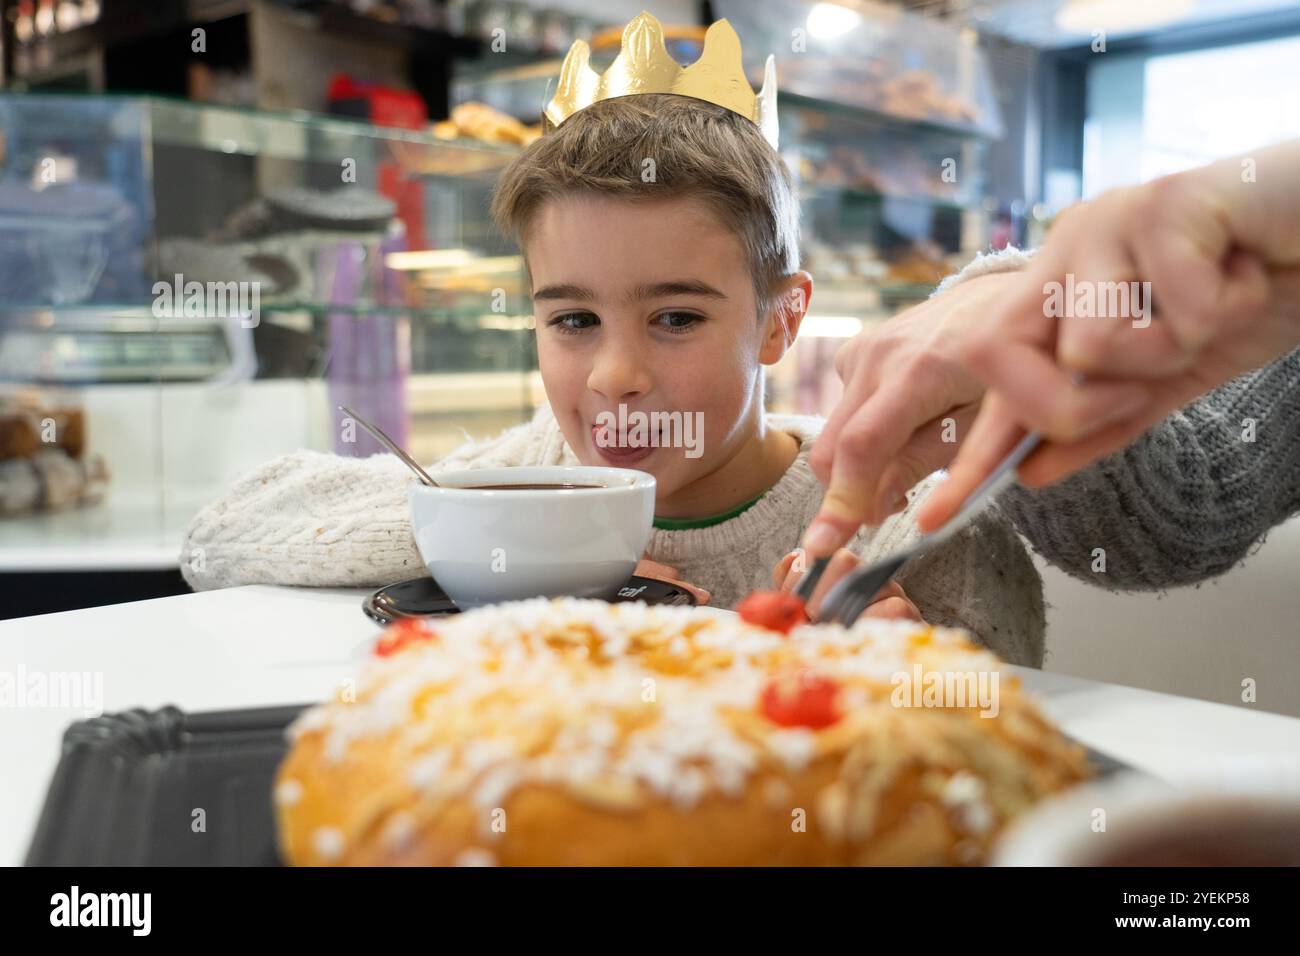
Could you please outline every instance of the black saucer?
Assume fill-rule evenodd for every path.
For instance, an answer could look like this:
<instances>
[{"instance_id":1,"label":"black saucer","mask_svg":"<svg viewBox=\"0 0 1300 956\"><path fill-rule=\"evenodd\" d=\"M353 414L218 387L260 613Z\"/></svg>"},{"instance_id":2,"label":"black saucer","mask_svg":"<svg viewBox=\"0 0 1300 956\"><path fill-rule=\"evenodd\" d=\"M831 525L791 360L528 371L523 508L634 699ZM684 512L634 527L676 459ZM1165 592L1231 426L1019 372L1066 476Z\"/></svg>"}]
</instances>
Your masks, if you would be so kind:
<instances>
[{"instance_id":1,"label":"black saucer","mask_svg":"<svg viewBox=\"0 0 1300 956\"><path fill-rule=\"evenodd\" d=\"M368 596L362 603L362 611L378 624L387 625L400 618L441 616L460 612L454 603L442 590L433 578L426 576L388 585ZM664 581L634 575L609 601L613 603L641 601L651 605L693 606L698 603L689 591Z\"/></svg>"}]
</instances>

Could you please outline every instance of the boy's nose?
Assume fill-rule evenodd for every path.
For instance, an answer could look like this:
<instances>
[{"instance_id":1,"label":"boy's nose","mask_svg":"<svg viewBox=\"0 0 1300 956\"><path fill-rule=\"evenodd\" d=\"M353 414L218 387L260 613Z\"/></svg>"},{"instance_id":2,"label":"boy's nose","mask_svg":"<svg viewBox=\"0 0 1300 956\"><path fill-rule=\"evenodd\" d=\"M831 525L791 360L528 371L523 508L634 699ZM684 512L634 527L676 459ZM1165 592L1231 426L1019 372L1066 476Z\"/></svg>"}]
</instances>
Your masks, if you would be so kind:
<instances>
[{"instance_id":1,"label":"boy's nose","mask_svg":"<svg viewBox=\"0 0 1300 956\"><path fill-rule=\"evenodd\" d=\"M625 343L612 344L599 350L595 358L587 382L588 388L613 401L645 393L650 389L651 379L647 368L636 354L636 350Z\"/></svg>"}]
</instances>

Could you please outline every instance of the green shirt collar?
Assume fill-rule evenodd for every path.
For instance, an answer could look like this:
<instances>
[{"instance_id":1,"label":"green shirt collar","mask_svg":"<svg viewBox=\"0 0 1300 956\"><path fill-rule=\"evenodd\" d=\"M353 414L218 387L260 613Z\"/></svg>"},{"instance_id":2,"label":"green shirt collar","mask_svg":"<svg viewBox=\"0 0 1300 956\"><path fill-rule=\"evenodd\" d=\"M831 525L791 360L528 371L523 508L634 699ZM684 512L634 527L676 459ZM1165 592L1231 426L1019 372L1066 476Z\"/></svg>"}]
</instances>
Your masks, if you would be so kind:
<instances>
[{"instance_id":1,"label":"green shirt collar","mask_svg":"<svg viewBox=\"0 0 1300 956\"><path fill-rule=\"evenodd\" d=\"M708 527L722 523L738 516L757 503L763 496L764 492L753 498L730 510L716 515L694 518L680 518L655 517L653 524L655 529L670 531L690 530Z\"/></svg>"}]
</instances>

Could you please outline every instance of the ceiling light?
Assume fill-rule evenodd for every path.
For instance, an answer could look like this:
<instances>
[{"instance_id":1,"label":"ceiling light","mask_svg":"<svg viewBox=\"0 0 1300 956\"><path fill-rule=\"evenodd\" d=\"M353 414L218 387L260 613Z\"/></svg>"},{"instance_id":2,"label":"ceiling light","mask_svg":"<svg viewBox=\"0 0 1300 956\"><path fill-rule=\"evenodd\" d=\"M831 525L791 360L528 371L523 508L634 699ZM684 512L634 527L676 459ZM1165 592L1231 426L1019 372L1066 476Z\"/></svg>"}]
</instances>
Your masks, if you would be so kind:
<instances>
[{"instance_id":1,"label":"ceiling light","mask_svg":"<svg viewBox=\"0 0 1300 956\"><path fill-rule=\"evenodd\" d=\"M856 27L861 19L860 13L835 3L820 2L814 5L807 16L806 25L809 34L816 39L829 40L839 37Z\"/></svg>"}]
</instances>

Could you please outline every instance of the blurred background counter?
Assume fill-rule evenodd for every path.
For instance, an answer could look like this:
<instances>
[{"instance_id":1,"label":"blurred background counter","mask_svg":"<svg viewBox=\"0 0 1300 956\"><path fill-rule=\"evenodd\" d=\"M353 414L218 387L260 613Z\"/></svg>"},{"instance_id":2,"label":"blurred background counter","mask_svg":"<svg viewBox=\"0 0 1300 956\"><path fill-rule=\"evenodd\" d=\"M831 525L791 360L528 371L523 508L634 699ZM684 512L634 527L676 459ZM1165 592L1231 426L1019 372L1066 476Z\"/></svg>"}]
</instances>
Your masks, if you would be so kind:
<instances>
[{"instance_id":1,"label":"blurred background counter","mask_svg":"<svg viewBox=\"0 0 1300 956\"><path fill-rule=\"evenodd\" d=\"M374 417L424 461L528 419L541 400L527 287L518 250L493 232L486 205L498 173L536 135L564 53L576 37L588 39L601 69L616 53L620 28L646 5L666 26L670 51L682 63L696 59L705 25L726 16L739 33L754 86L769 51L777 60L782 153L796 179L803 210L802 258L817 284L799 343L767 376L768 404L775 411L827 413L840 395L831 357L844 341L927 297L937 282L982 249L1037 245L1057 212L1083 197L1300 134L1300 4L1292 0L655 0L0 0L0 618L185 592L178 568L182 530L198 508L255 465L295 448L364 456L378 448L340 418L340 402ZM1294 652L1300 521L1279 528L1247 564L1210 587L1157 596L1104 594L1043 565L1051 640L1048 668L1240 705L1240 678L1261 680L1260 707L1300 714L1300 660ZM1251 642L1226 641L1248 621Z\"/></svg>"}]
</instances>

